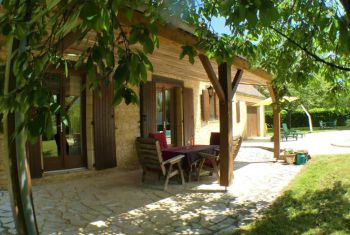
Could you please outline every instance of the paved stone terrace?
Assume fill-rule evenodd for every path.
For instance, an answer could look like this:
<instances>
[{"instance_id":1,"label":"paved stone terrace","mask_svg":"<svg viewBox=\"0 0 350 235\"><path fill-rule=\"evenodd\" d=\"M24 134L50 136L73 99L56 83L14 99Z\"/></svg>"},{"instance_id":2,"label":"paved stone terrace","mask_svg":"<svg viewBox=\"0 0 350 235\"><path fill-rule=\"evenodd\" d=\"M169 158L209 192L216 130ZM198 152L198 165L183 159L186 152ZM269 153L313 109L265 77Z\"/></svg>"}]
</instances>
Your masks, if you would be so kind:
<instances>
[{"instance_id":1,"label":"paved stone terrace","mask_svg":"<svg viewBox=\"0 0 350 235\"><path fill-rule=\"evenodd\" d=\"M67 175L61 177L51 176L38 181L34 181L34 199L39 227L41 234L190 234L224 234L229 233L259 216L262 212L281 192L303 167L292 165L286 165L280 162L274 163L272 153L260 149L242 148L235 162L235 177L233 185L225 192L223 187L218 186L214 176L203 176L199 182L188 183L184 186L178 185L176 181L169 185L169 192L162 191L164 181L158 181L156 177L150 175L147 179L145 184L141 184L141 170L130 170L112 169L92 174L82 174L67 181ZM15 232L10 210L8 194L0 191L0 234L14 234Z\"/></svg>"}]
</instances>

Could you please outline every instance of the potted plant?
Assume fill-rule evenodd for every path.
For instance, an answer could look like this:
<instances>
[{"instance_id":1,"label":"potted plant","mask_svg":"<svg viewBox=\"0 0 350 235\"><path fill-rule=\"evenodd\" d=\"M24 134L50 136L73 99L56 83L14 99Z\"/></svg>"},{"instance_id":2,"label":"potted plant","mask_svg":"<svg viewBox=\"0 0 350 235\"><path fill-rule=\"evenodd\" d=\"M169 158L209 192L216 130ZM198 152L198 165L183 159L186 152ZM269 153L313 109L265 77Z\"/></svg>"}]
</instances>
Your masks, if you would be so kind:
<instances>
[{"instance_id":1,"label":"potted plant","mask_svg":"<svg viewBox=\"0 0 350 235\"><path fill-rule=\"evenodd\" d=\"M288 164L294 164L295 160L295 155L296 155L293 149L287 149L285 150L284 151L284 161Z\"/></svg>"}]
</instances>

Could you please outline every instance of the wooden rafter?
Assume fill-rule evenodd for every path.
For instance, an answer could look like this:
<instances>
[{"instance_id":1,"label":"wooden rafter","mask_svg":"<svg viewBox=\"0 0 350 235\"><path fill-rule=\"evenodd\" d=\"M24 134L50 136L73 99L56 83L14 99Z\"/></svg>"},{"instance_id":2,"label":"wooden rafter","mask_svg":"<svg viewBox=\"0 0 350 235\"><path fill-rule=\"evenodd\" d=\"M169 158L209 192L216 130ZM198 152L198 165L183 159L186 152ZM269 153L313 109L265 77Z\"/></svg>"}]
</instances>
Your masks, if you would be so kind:
<instances>
[{"instance_id":1,"label":"wooden rafter","mask_svg":"<svg viewBox=\"0 0 350 235\"><path fill-rule=\"evenodd\" d=\"M57 42L55 46L56 50L57 51L62 53L66 50L73 44L77 41L81 39L86 35L87 31L86 32L82 32L79 28L77 31L73 32L71 32L66 35L60 40Z\"/></svg>"},{"instance_id":2,"label":"wooden rafter","mask_svg":"<svg viewBox=\"0 0 350 235\"><path fill-rule=\"evenodd\" d=\"M237 90L239 84L242 78L243 72L243 70L239 69L238 69L232 82L232 95L231 99L232 99Z\"/></svg>"},{"instance_id":3,"label":"wooden rafter","mask_svg":"<svg viewBox=\"0 0 350 235\"><path fill-rule=\"evenodd\" d=\"M226 98L223 90L215 73L210 61L208 57L203 54L199 54L199 57L202 64L214 88L216 93L221 101L227 100L226 99Z\"/></svg>"}]
</instances>

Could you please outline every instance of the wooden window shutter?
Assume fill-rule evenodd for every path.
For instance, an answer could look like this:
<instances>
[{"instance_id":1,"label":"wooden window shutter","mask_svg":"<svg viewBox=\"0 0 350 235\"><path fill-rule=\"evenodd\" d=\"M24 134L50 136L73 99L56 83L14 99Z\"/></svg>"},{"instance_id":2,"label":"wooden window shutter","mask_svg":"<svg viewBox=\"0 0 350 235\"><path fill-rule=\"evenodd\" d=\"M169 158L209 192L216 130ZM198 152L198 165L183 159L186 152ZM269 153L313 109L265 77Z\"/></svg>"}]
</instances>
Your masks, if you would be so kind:
<instances>
[{"instance_id":1,"label":"wooden window shutter","mask_svg":"<svg viewBox=\"0 0 350 235\"><path fill-rule=\"evenodd\" d=\"M204 121L208 121L210 117L210 109L209 94L208 90L204 89L203 91L202 89L201 102L202 119Z\"/></svg>"},{"instance_id":2,"label":"wooden window shutter","mask_svg":"<svg viewBox=\"0 0 350 235\"><path fill-rule=\"evenodd\" d=\"M117 165L116 158L116 151L115 128L114 108L113 103L113 92L114 90L113 83L111 83L107 86L101 83L100 89L93 92L93 128L94 144L95 166L97 170L105 169L114 167Z\"/></svg>"},{"instance_id":3,"label":"wooden window shutter","mask_svg":"<svg viewBox=\"0 0 350 235\"><path fill-rule=\"evenodd\" d=\"M220 102L219 98L215 92L214 101L215 99L215 118L218 119L219 119L219 115L220 117L219 112L220 114L219 109Z\"/></svg>"},{"instance_id":4,"label":"wooden window shutter","mask_svg":"<svg viewBox=\"0 0 350 235\"><path fill-rule=\"evenodd\" d=\"M190 88L184 88L183 91L183 97L184 103L183 101L184 129L184 141L185 145L187 144L191 144L194 139L195 132L194 127L194 109L193 90Z\"/></svg>"},{"instance_id":5,"label":"wooden window shutter","mask_svg":"<svg viewBox=\"0 0 350 235\"><path fill-rule=\"evenodd\" d=\"M140 120L141 136L144 137L148 137L149 133L157 132L156 131L156 83L152 81L151 82L147 82L141 85L140 98L141 113L139 114L141 115Z\"/></svg>"},{"instance_id":6,"label":"wooden window shutter","mask_svg":"<svg viewBox=\"0 0 350 235\"><path fill-rule=\"evenodd\" d=\"M236 122L239 123L240 121L240 115L241 117L240 112L240 103L238 100L236 103Z\"/></svg>"}]
</instances>

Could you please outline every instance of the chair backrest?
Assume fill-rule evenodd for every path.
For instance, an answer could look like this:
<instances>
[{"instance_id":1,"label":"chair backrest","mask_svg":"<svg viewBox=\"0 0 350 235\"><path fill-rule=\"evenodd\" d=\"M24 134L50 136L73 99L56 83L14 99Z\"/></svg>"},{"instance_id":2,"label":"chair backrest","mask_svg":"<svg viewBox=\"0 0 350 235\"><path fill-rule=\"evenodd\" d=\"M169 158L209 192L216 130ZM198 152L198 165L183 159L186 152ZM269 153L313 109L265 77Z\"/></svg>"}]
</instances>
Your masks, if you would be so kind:
<instances>
[{"instance_id":1,"label":"chair backrest","mask_svg":"<svg viewBox=\"0 0 350 235\"><path fill-rule=\"evenodd\" d=\"M284 134L289 134L290 132L286 123L282 123L282 127L284 132Z\"/></svg>"},{"instance_id":2,"label":"chair backrest","mask_svg":"<svg viewBox=\"0 0 350 235\"><path fill-rule=\"evenodd\" d=\"M161 149L165 149L168 148L167 142L166 139L165 133L161 132L157 133L150 133L149 136L151 138L153 138L159 141L159 142Z\"/></svg>"},{"instance_id":3,"label":"chair backrest","mask_svg":"<svg viewBox=\"0 0 350 235\"><path fill-rule=\"evenodd\" d=\"M234 161L237 156L242 143L242 137L240 136L235 136L237 137L233 137L233 159Z\"/></svg>"},{"instance_id":4,"label":"chair backrest","mask_svg":"<svg viewBox=\"0 0 350 235\"><path fill-rule=\"evenodd\" d=\"M211 132L210 141L210 145L220 145L220 133L218 132Z\"/></svg>"},{"instance_id":5,"label":"chair backrest","mask_svg":"<svg viewBox=\"0 0 350 235\"><path fill-rule=\"evenodd\" d=\"M161 171L164 175L166 174L166 170L163 164L162 165L163 160L160 146L159 141L153 138L146 138L138 137L136 140L136 144L138 156L141 164L144 170L159 171Z\"/></svg>"}]
</instances>

